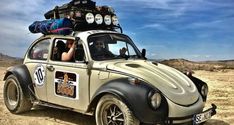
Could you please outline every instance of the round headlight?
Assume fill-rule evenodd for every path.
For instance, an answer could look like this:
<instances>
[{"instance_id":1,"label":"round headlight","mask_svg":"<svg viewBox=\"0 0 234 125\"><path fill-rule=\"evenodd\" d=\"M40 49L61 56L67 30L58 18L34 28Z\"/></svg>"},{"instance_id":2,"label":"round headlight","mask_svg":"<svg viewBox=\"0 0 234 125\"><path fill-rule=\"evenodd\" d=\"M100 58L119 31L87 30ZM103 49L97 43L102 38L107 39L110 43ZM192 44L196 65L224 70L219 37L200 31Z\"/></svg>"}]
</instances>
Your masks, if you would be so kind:
<instances>
[{"instance_id":1,"label":"round headlight","mask_svg":"<svg viewBox=\"0 0 234 125\"><path fill-rule=\"evenodd\" d=\"M94 23L94 19L95 21L94 16L92 13L87 13L85 17L88 24L90 24Z\"/></svg>"},{"instance_id":2,"label":"round headlight","mask_svg":"<svg viewBox=\"0 0 234 125\"><path fill-rule=\"evenodd\" d=\"M119 23L117 16L113 16L112 19L113 25L117 26Z\"/></svg>"},{"instance_id":3,"label":"round headlight","mask_svg":"<svg viewBox=\"0 0 234 125\"><path fill-rule=\"evenodd\" d=\"M161 101L162 97L161 99L161 94L157 92L156 92L152 94L150 98L150 103L153 109L158 109L156 108L160 107Z\"/></svg>"},{"instance_id":4,"label":"round headlight","mask_svg":"<svg viewBox=\"0 0 234 125\"><path fill-rule=\"evenodd\" d=\"M104 18L104 21L106 25L111 25L111 16L110 15L106 15Z\"/></svg>"},{"instance_id":5,"label":"round headlight","mask_svg":"<svg viewBox=\"0 0 234 125\"><path fill-rule=\"evenodd\" d=\"M101 14L96 14L95 18L95 22L98 24L102 24L103 22L103 18Z\"/></svg>"},{"instance_id":6,"label":"round headlight","mask_svg":"<svg viewBox=\"0 0 234 125\"><path fill-rule=\"evenodd\" d=\"M208 93L208 86L205 84L204 84L201 89L201 92L202 96L206 97Z\"/></svg>"}]
</instances>

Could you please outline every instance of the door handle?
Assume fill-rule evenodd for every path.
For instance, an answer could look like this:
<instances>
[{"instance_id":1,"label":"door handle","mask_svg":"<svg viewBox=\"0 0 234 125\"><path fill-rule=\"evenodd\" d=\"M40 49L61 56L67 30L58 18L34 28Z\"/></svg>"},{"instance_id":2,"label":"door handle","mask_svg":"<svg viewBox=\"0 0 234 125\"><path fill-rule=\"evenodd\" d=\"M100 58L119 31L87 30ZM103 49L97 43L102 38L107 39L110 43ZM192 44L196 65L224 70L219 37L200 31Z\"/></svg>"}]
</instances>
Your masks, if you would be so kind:
<instances>
[{"instance_id":1,"label":"door handle","mask_svg":"<svg viewBox=\"0 0 234 125\"><path fill-rule=\"evenodd\" d=\"M46 66L49 71L54 71L55 68L51 65L48 65Z\"/></svg>"}]
</instances>

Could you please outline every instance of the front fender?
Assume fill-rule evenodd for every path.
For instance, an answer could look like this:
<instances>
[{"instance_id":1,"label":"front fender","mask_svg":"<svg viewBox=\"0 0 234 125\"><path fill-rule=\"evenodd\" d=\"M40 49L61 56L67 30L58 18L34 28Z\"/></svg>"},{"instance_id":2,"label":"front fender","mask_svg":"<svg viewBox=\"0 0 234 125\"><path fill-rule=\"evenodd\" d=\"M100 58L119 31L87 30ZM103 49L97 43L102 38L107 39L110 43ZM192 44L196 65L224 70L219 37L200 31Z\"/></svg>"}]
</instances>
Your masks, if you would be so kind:
<instances>
[{"instance_id":1,"label":"front fender","mask_svg":"<svg viewBox=\"0 0 234 125\"><path fill-rule=\"evenodd\" d=\"M114 95L120 99L125 103L135 116L139 120L144 123L156 123L160 121L160 122L165 120L165 119L168 115L168 107L166 99L163 96L161 105L157 110L153 110L150 106L148 99L149 92L150 92L155 89L147 84L148 83L140 82L142 83L136 85L130 84L127 78L122 78L124 79L119 79L113 80L107 83L102 86L97 90L92 98L91 104L89 108L90 109L95 109L94 107L96 106L99 100L102 96L106 94L110 94Z\"/></svg>"},{"instance_id":2,"label":"front fender","mask_svg":"<svg viewBox=\"0 0 234 125\"><path fill-rule=\"evenodd\" d=\"M20 65L8 68L5 75L3 80L6 80L8 76L12 74L17 78L22 89L23 93L26 98L30 99L30 96L31 98L33 94L31 93L33 92L34 94L34 90L32 84L32 80L30 76L30 74L27 67L26 66L22 64L23 65ZM30 88L32 91L30 91L29 88L30 86Z\"/></svg>"},{"instance_id":3,"label":"front fender","mask_svg":"<svg viewBox=\"0 0 234 125\"><path fill-rule=\"evenodd\" d=\"M206 102L207 98L206 96L202 96L201 91L201 89L204 84L207 85L207 83L206 83L200 79L195 77L191 75L187 77L191 78L190 79L196 86L199 92L203 99L204 102L205 100Z\"/></svg>"}]
</instances>

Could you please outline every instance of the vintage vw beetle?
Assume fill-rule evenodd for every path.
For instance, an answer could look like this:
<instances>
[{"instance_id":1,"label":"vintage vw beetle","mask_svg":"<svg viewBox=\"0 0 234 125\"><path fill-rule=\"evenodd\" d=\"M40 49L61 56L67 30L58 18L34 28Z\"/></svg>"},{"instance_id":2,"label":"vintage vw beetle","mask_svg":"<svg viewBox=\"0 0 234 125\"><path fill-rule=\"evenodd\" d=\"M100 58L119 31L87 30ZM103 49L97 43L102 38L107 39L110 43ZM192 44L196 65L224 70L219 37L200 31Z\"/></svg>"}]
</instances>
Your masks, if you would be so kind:
<instances>
[{"instance_id":1,"label":"vintage vw beetle","mask_svg":"<svg viewBox=\"0 0 234 125\"><path fill-rule=\"evenodd\" d=\"M187 76L175 69L159 63L148 61L145 57L145 50L141 53L128 36L118 32L103 30L89 30L91 31L74 32L70 35L65 36L61 35L46 35L41 37L32 43L25 55L24 64L8 68L4 78L5 82L4 89L4 98L5 104L9 111L16 114L30 110L33 104L48 106L63 109L71 110L86 114L95 115L97 125L126 125L149 124L169 124L188 123L199 124L204 122L216 113L216 106L212 104L212 107L203 111L207 97L208 89L207 84L192 76ZM56 48L61 40L65 45L67 40L73 40L77 42L76 52L74 54L74 62L64 62L55 58ZM99 38L101 38L103 44L100 46L110 52L101 56L94 56L99 53L91 51ZM125 52L121 51L125 48Z\"/></svg>"}]
</instances>

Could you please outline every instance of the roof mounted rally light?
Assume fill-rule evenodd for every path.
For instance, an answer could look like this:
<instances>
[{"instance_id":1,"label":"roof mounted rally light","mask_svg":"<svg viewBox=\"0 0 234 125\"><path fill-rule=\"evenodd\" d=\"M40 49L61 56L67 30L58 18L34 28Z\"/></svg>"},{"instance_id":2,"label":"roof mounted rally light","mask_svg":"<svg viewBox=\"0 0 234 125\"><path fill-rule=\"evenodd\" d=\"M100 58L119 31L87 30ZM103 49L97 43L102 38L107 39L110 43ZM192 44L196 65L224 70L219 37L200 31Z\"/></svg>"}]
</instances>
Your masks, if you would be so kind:
<instances>
[{"instance_id":1,"label":"roof mounted rally light","mask_svg":"<svg viewBox=\"0 0 234 125\"><path fill-rule=\"evenodd\" d=\"M46 19L52 19L67 18L72 20L74 25L74 26L73 30L77 31L92 30L109 30L116 31L116 29L120 29L120 32L122 32L122 28L121 28L117 17L113 8L108 6L96 6L96 2L94 2L91 0L72 0L72 1L68 3L61 6L56 6L54 9L47 12L44 15Z\"/></svg>"}]
</instances>

